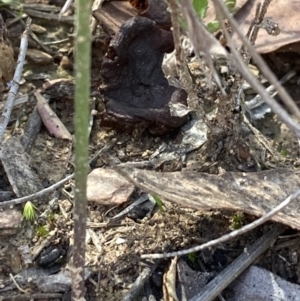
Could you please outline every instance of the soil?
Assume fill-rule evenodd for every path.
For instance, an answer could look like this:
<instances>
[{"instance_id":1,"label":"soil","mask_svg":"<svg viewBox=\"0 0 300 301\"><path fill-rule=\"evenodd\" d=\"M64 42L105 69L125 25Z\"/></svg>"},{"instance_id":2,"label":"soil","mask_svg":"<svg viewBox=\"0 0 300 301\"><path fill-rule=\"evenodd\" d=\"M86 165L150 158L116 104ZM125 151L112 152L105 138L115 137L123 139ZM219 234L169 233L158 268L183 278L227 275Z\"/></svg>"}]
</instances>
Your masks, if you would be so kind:
<instances>
[{"instance_id":1,"label":"soil","mask_svg":"<svg viewBox=\"0 0 300 301\"><path fill-rule=\"evenodd\" d=\"M134 193L126 203L118 206L105 206L93 203L87 204L88 220L86 246L86 266L90 268L91 274L86 282L86 300L121 300L146 266L139 255L186 249L219 237L234 229L253 221L254 217L238 212L215 211L213 207L209 212L179 207L169 202L163 202L163 211L156 207L153 211L141 208L127 216L111 223L107 222L141 196L142 192L136 189ZM72 215L74 182L70 181L49 198L35 202L37 217L31 221L23 221L21 231L11 236L4 236L0 242L0 296L7 300L22 293L12 284L9 274L15 275L28 268L36 266L46 269L67 269L69 260L72 254L72 234L73 228ZM33 23L45 28L45 32L36 35L44 43L62 39L60 44L47 46L56 52L50 65L45 65L27 60L24 70L24 81L21 86L20 93L31 95L27 103L15 107L6 134L6 138L13 136L20 137L23 133L26 122L34 109L36 102L31 93L33 86L37 89L42 87L46 79L73 79L73 43L72 38L73 26L63 23L53 26L53 22L33 17ZM98 151L114 141L109 154L123 162L145 162L164 143L170 146L179 145L182 132L176 130L166 135L153 135L147 130L124 133L108 128L101 128L96 114L90 136L89 150L91 160ZM74 150L71 142L52 137L43 125L29 152L31 167L37 174L44 188L55 183L73 172ZM192 269L217 274L227 266L239 255L271 227L273 223L268 223L251 232L218 247L183 258ZM281 164L291 168L299 162L298 142L286 127L271 113L265 118L255 125L264 135L272 140L272 145L281 155L282 163L275 162L275 167ZM299 256L299 240L293 244L268 250L256 263L291 282L300 283L299 262L290 264L292 254ZM96 39L93 44L92 63L92 96L91 106L98 110L99 115L103 109L103 103L97 89L101 84L100 72L104 43ZM60 94L52 98L50 104L70 133L74 134L73 119L74 112L73 95ZM200 171L206 159L202 158L201 148L189 154L185 163L172 160L152 168L161 171L169 171L182 170L188 166L192 169ZM162 276L170 264L170 260L161 260L149 280L151 290L159 301L162 297ZM36 258L30 264L25 264L18 248L28 246L32 255ZM0 186L2 190L10 190L10 184L1 165L0 168L1 177ZM294 96L299 76L289 82L288 89ZM298 239L300 233L287 227L284 233ZM60 292L63 299L57 297L50 300L70 300L69 291ZM23 286L28 295L38 293L35 287ZM108 166L99 158L93 168ZM52 258L46 257L48 249L48 254L55 251L60 256ZM146 293L142 291L135 300L141 300ZM16 210L23 211L23 205L16 205ZM278 239L276 246L289 239ZM209 168L205 171L217 172L217 168ZM46 244L42 250L37 250L42 244ZM45 296L35 300L51 299ZM225 169L231 166L220 164ZM14 41L13 45L18 45L18 41ZM33 42L31 47L38 47ZM193 162L199 162L196 167Z\"/></svg>"}]
</instances>

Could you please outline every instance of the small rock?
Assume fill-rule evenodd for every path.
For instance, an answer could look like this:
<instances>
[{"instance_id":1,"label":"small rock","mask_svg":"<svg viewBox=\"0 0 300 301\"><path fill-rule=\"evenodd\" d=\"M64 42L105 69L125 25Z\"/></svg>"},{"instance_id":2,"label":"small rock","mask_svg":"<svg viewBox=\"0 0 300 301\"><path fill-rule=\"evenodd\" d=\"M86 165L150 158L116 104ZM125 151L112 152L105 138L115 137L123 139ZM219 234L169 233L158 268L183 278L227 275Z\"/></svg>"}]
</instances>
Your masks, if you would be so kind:
<instances>
[{"instance_id":1,"label":"small rock","mask_svg":"<svg viewBox=\"0 0 300 301\"><path fill-rule=\"evenodd\" d=\"M32 24L30 27L32 31L33 32L38 34L42 34L47 32L46 28L45 28L41 26L36 24Z\"/></svg>"},{"instance_id":2,"label":"small rock","mask_svg":"<svg viewBox=\"0 0 300 301\"><path fill-rule=\"evenodd\" d=\"M19 247L18 248L18 252L21 259L23 263L27 266L31 264L32 264L32 256L31 251L28 245L23 245Z\"/></svg>"},{"instance_id":3,"label":"small rock","mask_svg":"<svg viewBox=\"0 0 300 301\"><path fill-rule=\"evenodd\" d=\"M120 237L116 239L116 243L117 245L126 243L126 239Z\"/></svg>"},{"instance_id":4,"label":"small rock","mask_svg":"<svg viewBox=\"0 0 300 301\"><path fill-rule=\"evenodd\" d=\"M14 274L16 274L20 272L22 268L22 265L20 256L16 250L11 250L10 257L10 266L13 273Z\"/></svg>"},{"instance_id":5,"label":"small rock","mask_svg":"<svg viewBox=\"0 0 300 301\"><path fill-rule=\"evenodd\" d=\"M0 236L17 234L20 230L23 218L21 213L18 211L9 209L1 212L0 213Z\"/></svg>"},{"instance_id":6,"label":"small rock","mask_svg":"<svg viewBox=\"0 0 300 301\"><path fill-rule=\"evenodd\" d=\"M71 63L68 57L67 56L63 56L60 63L60 67L63 69L65 69L65 70L70 68L72 64Z\"/></svg>"},{"instance_id":7,"label":"small rock","mask_svg":"<svg viewBox=\"0 0 300 301\"><path fill-rule=\"evenodd\" d=\"M53 57L48 54L39 50L33 49L28 49L27 52L27 58L36 64L41 65L48 65L52 63L53 61Z\"/></svg>"},{"instance_id":8,"label":"small rock","mask_svg":"<svg viewBox=\"0 0 300 301\"><path fill-rule=\"evenodd\" d=\"M125 179L115 171L110 169L99 169L101 168L93 170L88 176L87 183L87 197L88 201L93 201L105 205L112 205L121 204L127 201L130 196L134 190L134 186Z\"/></svg>"},{"instance_id":9,"label":"small rock","mask_svg":"<svg viewBox=\"0 0 300 301\"><path fill-rule=\"evenodd\" d=\"M231 284L230 287L234 291L234 295L232 298L226 299L232 301L237 300L241 301L250 300L262 301L273 300L299 300L300 290L300 286L297 284L291 283L280 277L260 267L252 266L248 269Z\"/></svg>"},{"instance_id":10,"label":"small rock","mask_svg":"<svg viewBox=\"0 0 300 301\"><path fill-rule=\"evenodd\" d=\"M29 239L32 239L33 238L35 234L32 228L27 228L25 231L25 237Z\"/></svg>"}]
</instances>

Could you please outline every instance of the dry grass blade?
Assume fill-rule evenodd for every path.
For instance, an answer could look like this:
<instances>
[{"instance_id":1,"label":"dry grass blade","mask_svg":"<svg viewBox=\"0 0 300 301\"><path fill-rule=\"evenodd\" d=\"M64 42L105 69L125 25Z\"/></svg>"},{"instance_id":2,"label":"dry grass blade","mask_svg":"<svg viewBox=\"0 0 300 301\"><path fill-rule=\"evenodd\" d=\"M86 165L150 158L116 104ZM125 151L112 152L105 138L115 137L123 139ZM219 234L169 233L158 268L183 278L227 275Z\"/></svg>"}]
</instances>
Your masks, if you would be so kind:
<instances>
[{"instance_id":1,"label":"dry grass blade","mask_svg":"<svg viewBox=\"0 0 300 301\"><path fill-rule=\"evenodd\" d=\"M199 19L194 10L192 4L189 0L182 0L180 1L183 14L187 22L188 31L189 37L193 45L196 54L199 58L200 53L204 53L205 60L210 69L215 80L221 90L225 94L219 77L214 65L212 57L215 59L222 58L227 58L228 54L224 47L214 37L207 29L204 25Z\"/></svg>"}]
</instances>

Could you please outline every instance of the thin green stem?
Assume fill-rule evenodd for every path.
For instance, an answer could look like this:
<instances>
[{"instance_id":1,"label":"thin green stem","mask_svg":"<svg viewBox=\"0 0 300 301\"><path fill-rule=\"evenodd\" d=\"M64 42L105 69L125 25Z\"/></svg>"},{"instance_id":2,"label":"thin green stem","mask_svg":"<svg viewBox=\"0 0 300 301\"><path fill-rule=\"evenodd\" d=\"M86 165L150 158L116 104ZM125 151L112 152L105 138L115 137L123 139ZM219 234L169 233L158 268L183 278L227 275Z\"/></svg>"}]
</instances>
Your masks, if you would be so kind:
<instances>
[{"instance_id":1,"label":"thin green stem","mask_svg":"<svg viewBox=\"0 0 300 301\"><path fill-rule=\"evenodd\" d=\"M75 96L75 186L74 229L74 244L72 278L72 300L84 300L85 289L84 282L85 248L86 222L86 186L88 167L88 134L89 112L90 71L91 47L91 41L89 25L91 3L87 0L75 0L76 12L76 33L75 56L76 83Z\"/></svg>"}]
</instances>

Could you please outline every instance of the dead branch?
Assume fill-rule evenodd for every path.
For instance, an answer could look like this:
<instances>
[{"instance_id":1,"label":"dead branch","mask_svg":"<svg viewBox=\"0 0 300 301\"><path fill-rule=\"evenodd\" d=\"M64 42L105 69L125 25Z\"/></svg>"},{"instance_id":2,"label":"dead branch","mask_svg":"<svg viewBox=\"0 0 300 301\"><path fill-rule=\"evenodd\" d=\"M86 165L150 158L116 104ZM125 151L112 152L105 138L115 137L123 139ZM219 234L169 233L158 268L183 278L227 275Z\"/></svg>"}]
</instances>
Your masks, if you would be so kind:
<instances>
[{"instance_id":1,"label":"dead branch","mask_svg":"<svg viewBox=\"0 0 300 301\"><path fill-rule=\"evenodd\" d=\"M0 208L3 207L10 206L23 203L28 201L32 201L46 195L60 187L65 183L70 180L73 179L74 175L73 173L72 175L70 175L56 183L36 193L20 198L19 198L4 202L0 202ZM45 198L46 201L49 199Z\"/></svg>"}]
</instances>

